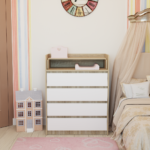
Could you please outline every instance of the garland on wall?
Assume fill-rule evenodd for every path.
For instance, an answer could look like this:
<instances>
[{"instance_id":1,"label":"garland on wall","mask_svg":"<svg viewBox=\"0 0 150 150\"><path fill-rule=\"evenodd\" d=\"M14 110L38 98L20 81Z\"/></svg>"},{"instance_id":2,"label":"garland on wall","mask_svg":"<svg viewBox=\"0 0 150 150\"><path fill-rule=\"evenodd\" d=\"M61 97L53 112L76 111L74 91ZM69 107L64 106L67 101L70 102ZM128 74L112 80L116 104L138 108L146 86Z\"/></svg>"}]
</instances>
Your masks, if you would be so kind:
<instances>
[{"instance_id":1,"label":"garland on wall","mask_svg":"<svg viewBox=\"0 0 150 150\"><path fill-rule=\"evenodd\" d=\"M13 57L13 82L14 102L14 116L16 119L16 111L15 113L16 105L16 96L15 91L17 91L21 89L19 88L23 88L26 90L30 90L32 89L31 78L32 80L31 67L31 0L12 0L12 37Z\"/></svg>"},{"instance_id":2,"label":"garland on wall","mask_svg":"<svg viewBox=\"0 0 150 150\"><path fill-rule=\"evenodd\" d=\"M133 15L137 12L141 11L147 8L150 8L150 0L128 0L127 9L128 9L127 11L128 15L127 13L128 17L129 15ZM145 43L143 47L143 52L148 53L150 53L150 36L147 31ZM127 27L129 27L129 20L127 23Z\"/></svg>"}]
</instances>

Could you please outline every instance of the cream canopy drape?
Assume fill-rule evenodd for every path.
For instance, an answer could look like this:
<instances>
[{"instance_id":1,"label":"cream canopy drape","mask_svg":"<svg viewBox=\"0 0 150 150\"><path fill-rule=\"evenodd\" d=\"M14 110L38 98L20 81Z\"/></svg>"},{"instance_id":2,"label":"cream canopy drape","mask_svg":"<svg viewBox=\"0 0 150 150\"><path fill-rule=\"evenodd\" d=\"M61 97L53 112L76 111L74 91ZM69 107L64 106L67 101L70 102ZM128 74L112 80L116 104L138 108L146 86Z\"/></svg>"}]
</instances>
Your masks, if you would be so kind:
<instances>
[{"instance_id":1,"label":"cream canopy drape","mask_svg":"<svg viewBox=\"0 0 150 150\"><path fill-rule=\"evenodd\" d=\"M150 9L148 9L127 18L132 22L130 26L124 39L120 49L116 57L114 64L112 78L111 90L110 101L110 124L112 124L113 119L113 115L117 108L119 103L120 98L122 95L122 91L120 83L122 82L129 83L132 78L132 77L137 66L144 43L145 42L146 32L147 30L150 34L150 22L147 22L150 17ZM145 11L147 13L142 13ZM144 17L144 22L143 20Z\"/></svg>"}]
</instances>

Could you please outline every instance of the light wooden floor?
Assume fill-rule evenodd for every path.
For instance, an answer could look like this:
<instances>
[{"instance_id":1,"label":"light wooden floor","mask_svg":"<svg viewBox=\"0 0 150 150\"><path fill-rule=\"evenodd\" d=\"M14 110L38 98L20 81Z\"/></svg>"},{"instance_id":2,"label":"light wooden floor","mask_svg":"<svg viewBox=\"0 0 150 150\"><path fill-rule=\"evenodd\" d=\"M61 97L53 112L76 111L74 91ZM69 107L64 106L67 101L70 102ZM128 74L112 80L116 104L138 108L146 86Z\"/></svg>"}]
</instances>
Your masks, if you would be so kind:
<instances>
[{"instance_id":1,"label":"light wooden floor","mask_svg":"<svg viewBox=\"0 0 150 150\"><path fill-rule=\"evenodd\" d=\"M45 134L45 130L41 131L36 131L32 133L20 132L16 132L16 130L15 126L10 126L8 127L0 128L0 150L11 150L11 149L17 138L22 137L76 137L79 135L70 135L66 136L68 135L58 136L59 135L55 136L49 135L46 136ZM83 135L85 136L80 135L78 136L83 137L111 137L112 135L112 131L108 136L106 135Z\"/></svg>"}]
</instances>

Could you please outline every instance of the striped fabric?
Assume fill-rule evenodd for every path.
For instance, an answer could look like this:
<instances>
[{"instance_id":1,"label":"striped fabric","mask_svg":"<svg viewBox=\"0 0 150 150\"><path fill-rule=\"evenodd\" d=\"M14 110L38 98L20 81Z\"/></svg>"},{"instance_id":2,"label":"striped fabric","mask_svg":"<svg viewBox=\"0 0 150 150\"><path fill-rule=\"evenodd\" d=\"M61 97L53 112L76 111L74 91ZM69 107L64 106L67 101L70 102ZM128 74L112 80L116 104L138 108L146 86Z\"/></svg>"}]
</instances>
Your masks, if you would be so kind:
<instances>
[{"instance_id":1,"label":"striped fabric","mask_svg":"<svg viewBox=\"0 0 150 150\"><path fill-rule=\"evenodd\" d=\"M127 6L128 11L127 9L128 14L126 15L133 15L137 12L141 11L147 8L150 8L150 0L126 0L128 1ZM143 52L150 53L150 34L149 36L147 31L147 33L145 43L143 47ZM129 21L127 24L127 27L129 27Z\"/></svg>"},{"instance_id":2,"label":"striped fabric","mask_svg":"<svg viewBox=\"0 0 150 150\"><path fill-rule=\"evenodd\" d=\"M15 110L16 106L16 100L15 102L16 97L15 92L16 91L20 90L20 88L24 88L25 90L29 90L32 88L32 84L31 79L32 79L31 68L31 20L31 11L30 13L31 7L31 0L12 0L12 37L13 43L12 41L13 53L13 79L14 103L14 116L16 119L16 114Z\"/></svg>"}]
</instances>

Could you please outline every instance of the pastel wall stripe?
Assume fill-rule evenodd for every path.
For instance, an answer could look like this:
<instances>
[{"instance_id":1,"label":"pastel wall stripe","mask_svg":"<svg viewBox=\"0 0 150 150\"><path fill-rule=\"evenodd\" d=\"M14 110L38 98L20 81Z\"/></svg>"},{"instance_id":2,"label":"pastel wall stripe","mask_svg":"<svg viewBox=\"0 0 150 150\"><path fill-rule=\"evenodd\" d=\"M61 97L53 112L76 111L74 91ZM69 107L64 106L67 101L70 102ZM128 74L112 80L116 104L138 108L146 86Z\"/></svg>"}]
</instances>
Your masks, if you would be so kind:
<instances>
[{"instance_id":1,"label":"pastel wall stripe","mask_svg":"<svg viewBox=\"0 0 150 150\"><path fill-rule=\"evenodd\" d=\"M147 8L150 8L150 0L147 0Z\"/></svg>"},{"instance_id":2,"label":"pastel wall stripe","mask_svg":"<svg viewBox=\"0 0 150 150\"><path fill-rule=\"evenodd\" d=\"M24 15L25 27L24 26L25 30L24 29L25 33L25 42L24 40L25 44L25 65L26 63L25 68L25 81L28 81L26 82L25 83L25 89L28 90L29 88L29 82L28 69L29 71L28 66L28 22L27 18L28 12L27 13L28 9L27 4L27 0L24 0L24 5L25 11Z\"/></svg>"},{"instance_id":3,"label":"pastel wall stripe","mask_svg":"<svg viewBox=\"0 0 150 150\"><path fill-rule=\"evenodd\" d=\"M127 16L129 16L129 0L127 0ZM129 28L129 21L127 19L127 28Z\"/></svg>"},{"instance_id":4,"label":"pastel wall stripe","mask_svg":"<svg viewBox=\"0 0 150 150\"><path fill-rule=\"evenodd\" d=\"M18 0L18 11L17 16L18 14L18 22L17 20L18 24L18 66L19 76L18 74L19 78L19 87L22 88L22 73L21 68L22 68L21 53L22 53L21 48L21 23L20 8L20 4L21 0Z\"/></svg>"},{"instance_id":5,"label":"pastel wall stripe","mask_svg":"<svg viewBox=\"0 0 150 150\"><path fill-rule=\"evenodd\" d=\"M147 28L146 40L145 43L145 51L146 53L150 53L150 37L149 33L150 33ZM150 8L150 0L147 0L146 8Z\"/></svg>"},{"instance_id":6,"label":"pastel wall stripe","mask_svg":"<svg viewBox=\"0 0 150 150\"><path fill-rule=\"evenodd\" d=\"M28 74L29 78L28 82L29 86L29 91L30 89L30 53L29 55L30 51L30 43L29 34L28 35L28 69L29 67ZM27 0L27 17L28 21L27 19L28 23L28 33L30 32L29 25L29 19L30 21L29 16L29 12L30 14L29 9L29 0Z\"/></svg>"},{"instance_id":7,"label":"pastel wall stripe","mask_svg":"<svg viewBox=\"0 0 150 150\"><path fill-rule=\"evenodd\" d=\"M18 88L18 67L14 67L15 66L19 65L18 64L18 53L17 38L18 40L17 34L18 36L17 31L17 0L13 0L12 3L12 41L13 45L12 43L13 54L13 86L14 98L15 100L15 92ZM14 100L14 110L16 109L16 104ZM14 111L14 116L16 116L16 112Z\"/></svg>"},{"instance_id":8,"label":"pastel wall stripe","mask_svg":"<svg viewBox=\"0 0 150 150\"><path fill-rule=\"evenodd\" d=\"M147 28L146 40L145 43L145 51L146 53L150 53L150 37L149 33L150 33Z\"/></svg>"},{"instance_id":9,"label":"pastel wall stripe","mask_svg":"<svg viewBox=\"0 0 150 150\"><path fill-rule=\"evenodd\" d=\"M128 0L127 3L127 13L128 17L130 15L136 14L135 13L143 10L147 8L150 8L150 0ZM147 31L146 37L145 44L144 44L142 52L145 52L150 53L150 36ZM127 27L128 28L130 24L128 20Z\"/></svg>"},{"instance_id":10,"label":"pastel wall stripe","mask_svg":"<svg viewBox=\"0 0 150 150\"><path fill-rule=\"evenodd\" d=\"M139 12L140 10L140 0L136 0L135 3L135 12Z\"/></svg>"},{"instance_id":11,"label":"pastel wall stripe","mask_svg":"<svg viewBox=\"0 0 150 150\"><path fill-rule=\"evenodd\" d=\"M32 78L31 70L32 66L31 68L31 31L31 13L31 5L30 7L31 0L12 0L12 37L13 57L13 81L14 101L14 116L16 119L16 113L15 111L16 107L16 103L15 98L16 100L15 91L17 91L21 89L19 88L24 88L24 90L30 90L32 89L31 76Z\"/></svg>"},{"instance_id":12,"label":"pastel wall stripe","mask_svg":"<svg viewBox=\"0 0 150 150\"><path fill-rule=\"evenodd\" d=\"M145 53L145 43L144 43L142 51L142 53Z\"/></svg>"},{"instance_id":13,"label":"pastel wall stripe","mask_svg":"<svg viewBox=\"0 0 150 150\"><path fill-rule=\"evenodd\" d=\"M29 68L29 90L33 89L32 88L32 69L31 71L32 66L31 61L32 56L31 53L32 55L31 50L31 0L28 0L28 34L29 32L28 37L28 48L29 62L28 64Z\"/></svg>"},{"instance_id":14,"label":"pastel wall stripe","mask_svg":"<svg viewBox=\"0 0 150 150\"><path fill-rule=\"evenodd\" d=\"M141 4L140 9L141 11L145 9L146 9L147 0L141 0L140 6Z\"/></svg>"},{"instance_id":15,"label":"pastel wall stripe","mask_svg":"<svg viewBox=\"0 0 150 150\"><path fill-rule=\"evenodd\" d=\"M130 14L135 14L135 0L131 0L131 4L130 8L131 10L130 9Z\"/></svg>"}]
</instances>

